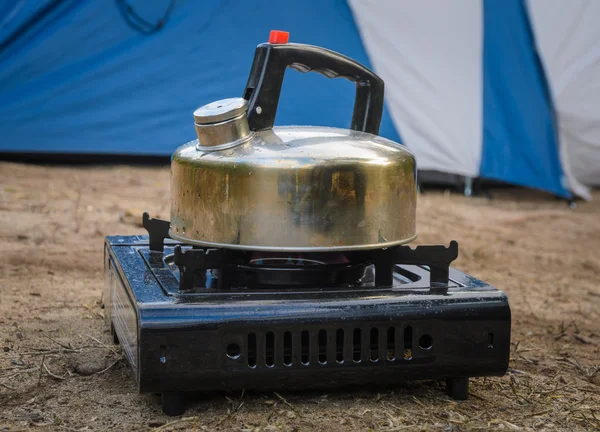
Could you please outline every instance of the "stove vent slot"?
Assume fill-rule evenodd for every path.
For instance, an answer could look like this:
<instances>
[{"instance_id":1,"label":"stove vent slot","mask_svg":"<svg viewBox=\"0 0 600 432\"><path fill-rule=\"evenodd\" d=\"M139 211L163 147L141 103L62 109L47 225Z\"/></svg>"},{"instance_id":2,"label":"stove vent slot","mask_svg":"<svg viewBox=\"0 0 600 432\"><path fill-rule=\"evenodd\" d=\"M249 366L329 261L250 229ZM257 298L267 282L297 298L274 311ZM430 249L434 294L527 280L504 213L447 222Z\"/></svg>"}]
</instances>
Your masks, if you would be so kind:
<instances>
[{"instance_id":1,"label":"stove vent slot","mask_svg":"<svg viewBox=\"0 0 600 432\"><path fill-rule=\"evenodd\" d=\"M404 360L411 360L413 355L412 354L413 334L413 330L411 326L406 326L404 329L404 347L403 356Z\"/></svg>"},{"instance_id":2,"label":"stove vent slot","mask_svg":"<svg viewBox=\"0 0 600 432\"><path fill-rule=\"evenodd\" d=\"M395 331L395 327L389 327L387 331L387 344L386 357L388 361L394 361L396 357Z\"/></svg>"},{"instance_id":3,"label":"stove vent slot","mask_svg":"<svg viewBox=\"0 0 600 432\"><path fill-rule=\"evenodd\" d=\"M318 334L318 348L319 346L318 359L319 363L324 364L328 363L327 362L327 331L323 329L321 329Z\"/></svg>"},{"instance_id":4,"label":"stove vent slot","mask_svg":"<svg viewBox=\"0 0 600 432\"><path fill-rule=\"evenodd\" d=\"M344 361L344 341L345 333L343 329L338 329L336 333L336 362L342 364Z\"/></svg>"},{"instance_id":5,"label":"stove vent slot","mask_svg":"<svg viewBox=\"0 0 600 432\"><path fill-rule=\"evenodd\" d=\"M248 366L252 368L256 367L257 363L257 341L255 333L249 333L247 340L247 356Z\"/></svg>"},{"instance_id":6,"label":"stove vent slot","mask_svg":"<svg viewBox=\"0 0 600 432\"><path fill-rule=\"evenodd\" d=\"M378 328L374 327L370 329L370 360L374 362L379 360L379 333Z\"/></svg>"},{"instance_id":7,"label":"stove vent slot","mask_svg":"<svg viewBox=\"0 0 600 432\"><path fill-rule=\"evenodd\" d=\"M362 333L360 328L355 328L353 332L353 358L354 362L359 363L361 360L361 352L362 348L361 339L361 333Z\"/></svg>"},{"instance_id":8,"label":"stove vent slot","mask_svg":"<svg viewBox=\"0 0 600 432\"><path fill-rule=\"evenodd\" d=\"M309 336L309 332L305 330L306 331L302 331L301 336L301 361L303 365L308 365L309 363L310 351L310 346L309 342L310 340Z\"/></svg>"},{"instance_id":9,"label":"stove vent slot","mask_svg":"<svg viewBox=\"0 0 600 432\"><path fill-rule=\"evenodd\" d=\"M269 367L273 367L275 363L275 336L273 332L267 332L265 339L265 364Z\"/></svg>"},{"instance_id":10,"label":"stove vent slot","mask_svg":"<svg viewBox=\"0 0 600 432\"><path fill-rule=\"evenodd\" d=\"M283 362L285 366L291 366L292 364L292 333L288 331L286 331L285 333L284 331L283 346Z\"/></svg>"}]
</instances>

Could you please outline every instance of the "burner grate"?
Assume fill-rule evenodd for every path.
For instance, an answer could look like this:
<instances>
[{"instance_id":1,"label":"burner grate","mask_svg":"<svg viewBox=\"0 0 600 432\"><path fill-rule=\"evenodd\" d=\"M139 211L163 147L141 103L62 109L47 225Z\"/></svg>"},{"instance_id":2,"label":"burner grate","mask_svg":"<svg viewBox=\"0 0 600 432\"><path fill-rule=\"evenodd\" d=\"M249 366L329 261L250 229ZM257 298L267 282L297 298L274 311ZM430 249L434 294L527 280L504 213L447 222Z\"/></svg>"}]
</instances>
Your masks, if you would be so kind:
<instances>
[{"instance_id":1,"label":"burner grate","mask_svg":"<svg viewBox=\"0 0 600 432\"><path fill-rule=\"evenodd\" d=\"M267 259L260 259L252 252L222 249L182 248L180 244L175 246L174 261L180 271L180 292L192 291L199 286L197 280L200 279L200 287L205 282L207 270L219 269L218 289L226 290L235 287L265 287L269 286L282 287L319 287L339 285L349 286L361 284L367 265L373 265L375 269L375 285L392 287L394 283L394 274L397 264L427 265L430 272L431 289L442 293L448 291L450 263L458 257L458 244L453 240L448 247L441 245L418 246L414 249L407 245L363 251L348 251L341 258L339 252L312 254L319 257L311 261L311 265L298 265L298 258L289 257L280 265L273 265L273 255ZM165 234L168 230L169 222L151 218L144 212L143 224L150 236L150 247L152 251L163 253Z\"/></svg>"}]
</instances>

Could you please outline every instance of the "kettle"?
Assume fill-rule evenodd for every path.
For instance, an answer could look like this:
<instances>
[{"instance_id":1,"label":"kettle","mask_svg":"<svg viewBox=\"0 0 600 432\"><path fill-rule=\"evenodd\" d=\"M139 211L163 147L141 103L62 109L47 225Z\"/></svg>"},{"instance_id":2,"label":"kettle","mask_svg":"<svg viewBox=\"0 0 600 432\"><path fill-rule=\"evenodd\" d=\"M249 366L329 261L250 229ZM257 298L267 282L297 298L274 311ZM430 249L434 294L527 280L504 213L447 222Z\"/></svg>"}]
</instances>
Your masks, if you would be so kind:
<instances>
[{"instance_id":1,"label":"kettle","mask_svg":"<svg viewBox=\"0 0 600 432\"><path fill-rule=\"evenodd\" d=\"M384 81L368 68L339 53L316 46L288 43L286 32L272 32L270 42L258 44L243 97L220 100L198 108L194 113L197 139L178 148L171 158L171 196L170 237L193 245L219 248L284 252L309 252L359 250L382 248L408 243L416 238L416 163L414 155L403 146L378 135L384 101ZM288 67L302 72L315 71L329 78L344 77L357 85L350 129L309 126L273 127L285 72Z\"/></svg>"}]
</instances>

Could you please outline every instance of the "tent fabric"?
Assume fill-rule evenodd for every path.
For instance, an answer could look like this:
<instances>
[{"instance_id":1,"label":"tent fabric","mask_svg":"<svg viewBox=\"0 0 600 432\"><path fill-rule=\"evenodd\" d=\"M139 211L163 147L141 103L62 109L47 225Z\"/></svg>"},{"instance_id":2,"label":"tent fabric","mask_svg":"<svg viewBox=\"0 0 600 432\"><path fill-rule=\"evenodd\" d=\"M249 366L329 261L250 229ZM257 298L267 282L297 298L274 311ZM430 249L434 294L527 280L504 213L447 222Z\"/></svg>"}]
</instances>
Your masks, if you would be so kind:
<instances>
[{"instance_id":1,"label":"tent fabric","mask_svg":"<svg viewBox=\"0 0 600 432\"><path fill-rule=\"evenodd\" d=\"M220 0L17 0L0 3L0 152L84 154L170 155L176 147L194 138L192 113L195 108L218 99L242 95L256 45L266 40L270 29L290 30L291 41L319 45L341 52L374 69L386 81L386 108L380 131L382 136L404 143L416 153L420 170L448 175L487 178L539 189L567 198L574 194L589 199L589 185L600 185L600 26L600 2L589 0L460 0L440 2L432 0L290 0L283 6L268 1ZM285 77L276 124L301 124L349 127L354 99L354 85L348 81L288 70ZM141 16L151 28L138 24ZM159 29L152 24L164 19Z\"/></svg>"},{"instance_id":2,"label":"tent fabric","mask_svg":"<svg viewBox=\"0 0 600 432\"><path fill-rule=\"evenodd\" d=\"M558 196L568 198L572 196L562 172L559 156L553 111L544 72L537 55L525 6L521 0L485 0L484 5L483 22L484 32L483 65L483 135L481 165L479 173L481 177L547 190Z\"/></svg>"},{"instance_id":3,"label":"tent fabric","mask_svg":"<svg viewBox=\"0 0 600 432\"><path fill-rule=\"evenodd\" d=\"M384 79L392 118L402 134L405 143L416 155L419 169L446 172L474 177L479 174L482 132L480 125L482 114L481 86L482 82L482 3L478 0L468 0L457 2L441 2L433 0L414 1L410 0L349 0L364 42L371 57L375 70Z\"/></svg>"},{"instance_id":4,"label":"tent fabric","mask_svg":"<svg viewBox=\"0 0 600 432\"><path fill-rule=\"evenodd\" d=\"M566 198L571 197L571 192L564 182L558 152L551 101L547 94L544 73L538 62L525 8L521 0L473 0L454 2L395 0L350 0L356 21L377 73L386 81L391 117L402 132L405 144L415 152L420 169L503 181L545 190Z\"/></svg>"},{"instance_id":5,"label":"tent fabric","mask_svg":"<svg viewBox=\"0 0 600 432\"><path fill-rule=\"evenodd\" d=\"M567 3L559 0L528 0L528 7L536 37L537 46L547 74L557 116L561 149L561 158L570 183L576 194L583 196L589 196L588 186L600 186L600 2L592 0L572 0Z\"/></svg>"},{"instance_id":6,"label":"tent fabric","mask_svg":"<svg viewBox=\"0 0 600 432\"><path fill-rule=\"evenodd\" d=\"M283 28L290 32L292 41L324 46L342 53L366 65L370 64L346 0L325 0L308 9L302 1L289 2L284 9L266 0L249 2L242 0L205 1L177 0L163 28L151 34L143 33L129 25L119 1L82 0L22 1L1 3L0 9L0 82L0 151L169 155L180 145L195 138L192 113L197 107L222 98L241 96L246 84L256 45L267 40L271 29ZM304 74L287 69L275 124L302 124L349 127L354 103L354 84L344 79L329 79L315 73ZM138 15L151 22L162 19L172 0L127 0ZM379 133L395 141L401 139L386 111Z\"/></svg>"}]
</instances>

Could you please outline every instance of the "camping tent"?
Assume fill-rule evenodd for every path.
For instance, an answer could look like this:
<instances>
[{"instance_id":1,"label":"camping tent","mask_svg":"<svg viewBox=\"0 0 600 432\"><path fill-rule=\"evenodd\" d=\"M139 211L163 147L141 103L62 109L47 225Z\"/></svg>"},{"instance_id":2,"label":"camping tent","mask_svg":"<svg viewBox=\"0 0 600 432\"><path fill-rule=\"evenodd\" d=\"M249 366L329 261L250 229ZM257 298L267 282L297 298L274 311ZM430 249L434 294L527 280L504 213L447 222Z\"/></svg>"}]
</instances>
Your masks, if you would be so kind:
<instances>
[{"instance_id":1,"label":"camping tent","mask_svg":"<svg viewBox=\"0 0 600 432\"><path fill-rule=\"evenodd\" d=\"M567 197L570 193L589 198L587 185L600 185L600 25L600 2L589 0L563 1L549 0L469 0L448 2L395 0L364 1L350 0L355 17L375 69L386 81L389 106L394 120L408 146L415 151L421 169L499 180L545 190Z\"/></svg>"},{"instance_id":2,"label":"camping tent","mask_svg":"<svg viewBox=\"0 0 600 432\"><path fill-rule=\"evenodd\" d=\"M546 71L557 117L561 158L575 194L586 196L585 185L600 186L600 24L600 2L592 0L572 0L567 3L560 0L529 0L532 24L535 31L538 49Z\"/></svg>"},{"instance_id":3,"label":"camping tent","mask_svg":"<svg viewBox=\"0 0 600 432\"><path fill-rule=\"evenodd\" d=\"M0 152L68 153L169 155L178 145L195 138L190 113L198 106L217 99L242 95L256 43L265 41L271 28L289 30L293 41L324 46L343 53L375 69L386 80L386 109L380 134L404 143L416 153L420 169L447 174L492 179L545 190L563 197L590 196L586 185L600 184L600 105L599 32L595 24L600 16L599 5L592 0L566 2L539 0L464 0L451 2L395 0L344 0L270 2L234 0L196 2L189 0L18 0L0 5ZM349 126L354 95L351 82L291 71L286 77L276 123Z\"/></svg>"}]
</instances>

